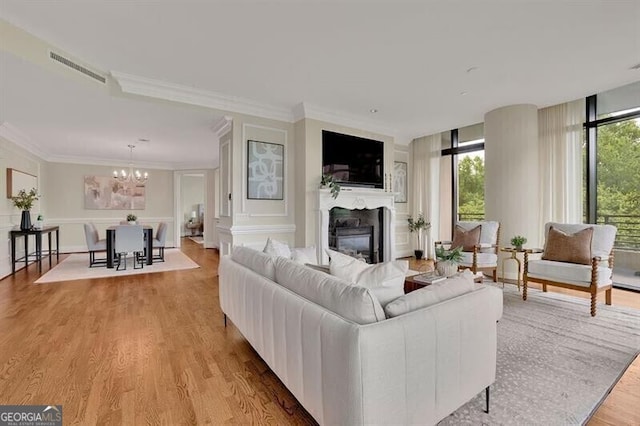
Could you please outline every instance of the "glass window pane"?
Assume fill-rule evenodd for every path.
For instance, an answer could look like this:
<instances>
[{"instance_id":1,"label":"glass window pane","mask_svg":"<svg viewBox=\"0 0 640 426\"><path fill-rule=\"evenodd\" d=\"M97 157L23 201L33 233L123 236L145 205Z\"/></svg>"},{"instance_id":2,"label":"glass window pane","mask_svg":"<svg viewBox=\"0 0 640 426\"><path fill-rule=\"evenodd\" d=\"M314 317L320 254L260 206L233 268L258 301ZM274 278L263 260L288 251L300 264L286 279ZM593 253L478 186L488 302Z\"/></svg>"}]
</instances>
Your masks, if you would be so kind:
<instances>
[{"instance_id":1,"label":"glass window pane","mask_svg":"<svg viewBox=\"0 0 640 426\"><path fill-rule=\"evenodd\" d=\"M477 151L458 155L458 220L483 220L485 215L484 196L484 151Z\"/></svg>"},{"instance_id":2,"label":"glass window pane","mask_svg":"<svg viewBox=\"0 0 640 426\"><path fill-rule=\"evenodd\" d=\"M640 271L640 172L640 118L598 127L597 134L597 223L615 225L618 229L615 244L614 285L636 285L640 290L640 276L635 276L636 271Z\"/></svg>"},{"instance_id":3,"label":"glass window pane","mask_svg":"<svg viewBox=\"0 0 640 426\"><path fill-rule=\"evenodd\" d=\"M610 90L597 95L597 118L599 119L634 111L640 111L640 81L631 84Z\"/></svg>"}]
</instances>

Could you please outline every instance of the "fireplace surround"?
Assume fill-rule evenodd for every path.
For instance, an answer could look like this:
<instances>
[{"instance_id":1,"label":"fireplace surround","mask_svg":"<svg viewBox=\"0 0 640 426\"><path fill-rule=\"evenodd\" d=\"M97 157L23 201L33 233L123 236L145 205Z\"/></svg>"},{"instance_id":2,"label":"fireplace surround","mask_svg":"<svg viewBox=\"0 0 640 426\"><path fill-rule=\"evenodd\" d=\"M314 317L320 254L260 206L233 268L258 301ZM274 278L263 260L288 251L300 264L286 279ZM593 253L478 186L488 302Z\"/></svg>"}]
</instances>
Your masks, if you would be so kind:
<instances>
[{"instance_id":1,"label":"fireplace surround","mask_svg":"<svg viewBox=\"0 0 640 426\"><path fill-rule=\"evenodd\" d=\"M330 212L332 208L337 207L351 210L372 209L383 208L383 216L381 233L383 242L383 256L381 261L395 260L395 233L392 225L395 220L395 213L394 194L381 189L343 187L339 195L335 200L328 189L318 189L318 222L316 239L320 250L319 256L323 264L327 264L329 260L325 249L329 248L329 232Z\"/></svg>"}]
</instances>

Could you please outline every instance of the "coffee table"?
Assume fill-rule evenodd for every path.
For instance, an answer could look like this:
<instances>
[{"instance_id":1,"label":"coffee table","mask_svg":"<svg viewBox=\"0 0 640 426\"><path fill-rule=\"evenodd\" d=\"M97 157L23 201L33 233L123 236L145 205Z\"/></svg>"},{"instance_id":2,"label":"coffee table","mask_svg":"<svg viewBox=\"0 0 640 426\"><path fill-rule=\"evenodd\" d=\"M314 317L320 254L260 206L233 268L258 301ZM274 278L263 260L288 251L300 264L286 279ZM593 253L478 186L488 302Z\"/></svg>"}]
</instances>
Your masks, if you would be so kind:
<instances>
[{"instance_id":1,"label":"coffee table","mask_svg":"<svg viewBox=\"0 0 640 426\"><path fill-rule=\"evenodd\" d=\"M414 276L409 276L405 278L404 289L405 294L419 289L430 285L431 284L415 280L416 275L412 275ZM477 272L473 279L475 283L482 283L484 277L482 272ZM459 273L453 276L461 274Z\"/></svg>"}]
</instances>

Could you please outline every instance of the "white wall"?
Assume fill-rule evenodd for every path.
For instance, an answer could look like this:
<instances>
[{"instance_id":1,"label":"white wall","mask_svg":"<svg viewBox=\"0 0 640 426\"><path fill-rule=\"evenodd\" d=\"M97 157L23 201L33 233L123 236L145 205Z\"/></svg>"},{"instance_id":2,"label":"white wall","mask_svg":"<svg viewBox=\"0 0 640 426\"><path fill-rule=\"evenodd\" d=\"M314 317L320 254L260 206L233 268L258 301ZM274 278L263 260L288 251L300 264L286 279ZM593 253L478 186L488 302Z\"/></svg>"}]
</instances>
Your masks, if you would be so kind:
<instances>
[{"instance_id":1,"label":"white wall","mask_svg":"<svg viewBox=\"0 0 640 426\"><path fill-rule=\"evenodd\" d=\"M6 168L12 168L37 176L40 183L47 180L42 174L43 161L37 157L0 136L0 187L2 202L0 202L0 229L2 233L2 241L0 244L0 277L3 277L11 273L11 264L10 241L9 231L20 224L21 215L21 211L13 206L13 202L7 198L6 187ZM36 218L39 213L47 214L42 201L37 201L31 211L32 221ZM21 237L17 244L17 258L24 256L24 249ZM44 193L39 183L38 189L40 193ZM34 245L32 237L30 244Z\"/></svg>"}]
</instances>

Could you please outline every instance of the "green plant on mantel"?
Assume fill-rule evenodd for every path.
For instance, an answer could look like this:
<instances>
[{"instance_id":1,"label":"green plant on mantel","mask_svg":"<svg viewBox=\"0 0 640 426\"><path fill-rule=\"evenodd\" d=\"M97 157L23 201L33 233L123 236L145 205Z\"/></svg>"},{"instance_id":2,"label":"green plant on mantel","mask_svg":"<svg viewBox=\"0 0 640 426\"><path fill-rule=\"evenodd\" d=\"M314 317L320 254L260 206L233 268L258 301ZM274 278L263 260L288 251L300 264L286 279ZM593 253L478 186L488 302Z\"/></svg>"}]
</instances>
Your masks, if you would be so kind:
<instances>
[{"instance_id":1,"label":"green plant on mantel","mask_svg":"<svg viewBox=\"0 0 640 426\"><path fill-rule=\"evenodd\" d=\"M40 195L38 194L36 188L32 188L28 193L23 188L19 191L17 196L11 198L14 206L24 211L28 211L32 208L35 201L39 199Z\"/></svg>"},{"instance_id":2,"label":"green plant on mantel","mask_svg":"<svg viewBox=\"0 0 640 426\"><path fill-rule=\"evenodd\" d=\"M435 251L436 259L440 261L449 261L459 263L463 260L462 250L462 246L457 247L449 250L445 250L443 246L438 246Z\"/></svg>"},{"instance_id":3,"label":"green plant on mantel","mask_svg":"<svg viewBox=\"0 0 640 426\"><path fill-rule=\"evenodd\" d=\"M340 192L341 188L341 186L335 181L333 176L329 174L323 174L321 178L320 186L323 187L328 187L330 190L332 196L335 200L337 198Z\"/></svg>"},{"instance_id":4,"label":"green plant on mantel","mask_svg":"<svg viewBox=\"0 0 640 426\"><path fill-rule=\"evenodd\" d=\"M134 214L129 214L126 216L126 220L130 222L135 222L137 220L137 216Z\"/></svg>"}]
</instances>

